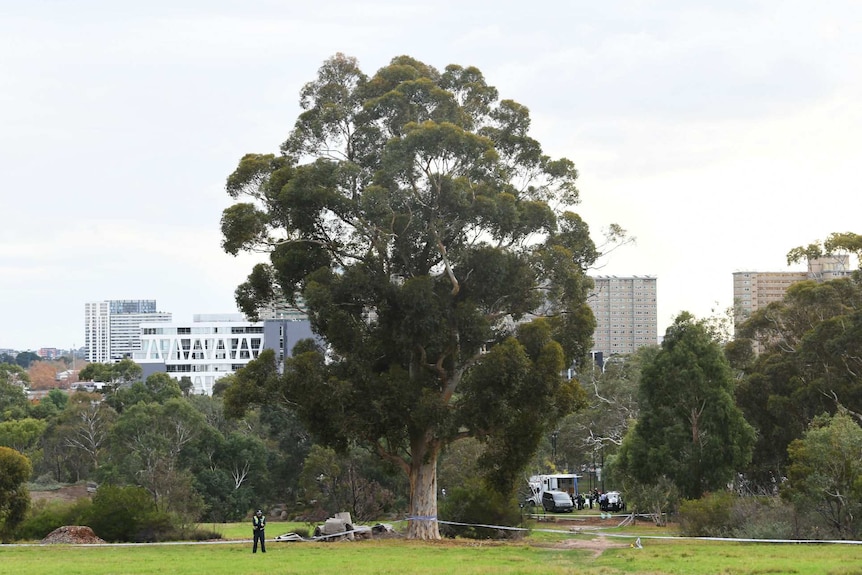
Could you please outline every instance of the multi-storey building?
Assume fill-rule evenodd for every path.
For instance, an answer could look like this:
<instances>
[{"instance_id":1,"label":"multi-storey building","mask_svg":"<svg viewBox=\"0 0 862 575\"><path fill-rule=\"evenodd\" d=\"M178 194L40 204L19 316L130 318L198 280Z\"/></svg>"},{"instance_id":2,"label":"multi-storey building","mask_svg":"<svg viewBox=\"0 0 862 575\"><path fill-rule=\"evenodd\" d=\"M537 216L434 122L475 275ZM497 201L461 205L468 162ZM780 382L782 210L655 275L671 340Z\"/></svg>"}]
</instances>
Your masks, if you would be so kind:
<instances>
[{"instance_id":1,"label":"multi-storey building","mask_svg":"<svg viewBox=\"0 0 862 575\"><path fill-rule=\"evenodd\" d=\"M281 319L295 321L307 320L308 318L305 309L304 301L301 296L297 296L297 306L290 305L285 298L279 298L257 309L260 320L266 320Z\"/></svg>"},{"instance_id":2,"label":"multi-storey building","mask_svg":"<svg viewBox=\"0 0 862 575\"><path fill-rule=\"evenodd\" d=\"M85 344L87 361L103 363L114 362L131 356L140 349L140 327L142 323L171 321L172 314L156 311L156 300L110 300L85 303Z\"/></svg>"},{"instance_id":3,"label":"multi-storey building","mask_svg":"<svg viewBox=\"0 0 862 575\"><path fill-rule=\"evenodd\" d=\"M141 324L140 331L141 351L135 354L134 360L142 366L144 378L155 372L166 372L179 381L185 375L191 380L193 393L211 395L214 383L220 378L233 373L258 357L264 349L274 349L280 365L290 353L298 340L313 337L308 321L270 320L250 322L241 314L201 314L193 316L192 323L164 322Z\"/></svg>"},{"instance_id":4,"label":"multi-storey building","mask_svg":"<svg viewBox=\"0 0 862 575\"><path fill-rule=\"evenodd\" d=\"M597 359L605 360L614 355L629 354L644 346L657 344L657 281L655 277L645 276L618 277L614 276L598 276L592 278L595 283L595 288L588 301L596 320L597 324L594 334L593 352Z\"/></svg>"},{"instance_id":5,"label":"multi-storey building","mask_svg":"<svg viewBox=\"0 0 862 575\"><path fill-rule=\"evenodd\" d=\"M42 359L55 360L61 357L62 353L58 348L40 348L37 353Z\"/></svg>"},{"instance_id":6,"label":"multi-storey building","mask_svg":"<svg viewBox=\"0 0 862 575\"><path fill-rule=\"evenodd\" d=\"M847 276L851 273L848 255L838 255L809 260L807 271L773 272L740 271L733 273L734 319L735 326L739 326L754 312L765 307L772 302L781 301L790 285L804 280L825 281Z\"/></svg>"}]
</instances>

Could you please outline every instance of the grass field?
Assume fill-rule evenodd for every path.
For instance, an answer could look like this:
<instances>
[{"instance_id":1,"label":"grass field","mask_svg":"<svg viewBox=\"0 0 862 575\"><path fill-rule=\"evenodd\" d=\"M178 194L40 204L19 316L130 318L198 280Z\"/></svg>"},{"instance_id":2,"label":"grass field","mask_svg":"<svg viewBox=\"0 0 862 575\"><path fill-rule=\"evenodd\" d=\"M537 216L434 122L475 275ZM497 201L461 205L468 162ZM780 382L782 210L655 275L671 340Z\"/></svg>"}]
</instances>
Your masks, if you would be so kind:
<instances>
[{"instance_id":1,"label":"grass field","mask_svg":"<svg viewBox=\"0 0 862 575\"><path fill-rule=\"evenodd\" d=\"M643 539L643 549L631 548L629 539L601 539L599 545L594 536L544 533L540 538L529 537L518 543L487 543L463 540L422 543L400 540L324 543L288 543L268 541L266 554L251 555L251 543L185 544L110 546L0 546L0 575L38 575L59 573L73 575L104 575L165 573L180 575L311 574L433 574L456 573L464 575L519 574L527 575L550 574L621 575L625 574L730 575L797 574L862 575L862 546L827 544L744 544L740 543ZM249 530L245 524L226 526L240 538L248 538ZM283 531L271 530L270 539Z\"/></svg>"}]
</instances>

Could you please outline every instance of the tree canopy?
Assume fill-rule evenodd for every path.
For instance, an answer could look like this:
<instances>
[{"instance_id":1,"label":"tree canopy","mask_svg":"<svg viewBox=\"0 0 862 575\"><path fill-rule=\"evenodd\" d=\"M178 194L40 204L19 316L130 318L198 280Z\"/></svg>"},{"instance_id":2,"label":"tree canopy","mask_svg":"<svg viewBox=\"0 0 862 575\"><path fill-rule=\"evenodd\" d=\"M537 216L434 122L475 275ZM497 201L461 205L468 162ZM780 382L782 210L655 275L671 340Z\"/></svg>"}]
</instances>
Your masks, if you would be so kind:
<instances>
[{"instance_id":1,"label":"tree canopy","mask_svg":"<svg viewBox=\"0 0 862 575\"><path fill-rule=\"evenodd\" d=\"M833 414L841 407L853 413L862 414L862 307L862 277L858 275L824 282L805 281L790 285L783 299L755 312L739 329L740 335L760 342L763 350L755 359L741 366L743 376L736 390L737 401L747 419L759 432L752 465L748 471L749 480L760 490L768 489L785 474L788 460L787 448L792 441L799 438L814 418L822 413Z\"/></svg>"},{"instance_id":2,"label":"tree canopy","mask_svg":"<svg viewBox=\"0 0 862 575\"><path fill-rule=\"evenodd\" d=\"M854 254L858 257L862 256L862 235L851 232L837 232L829 235L825 241L812 243L805 246L799 246L789 251L787 255L787 260L788 264L832 256Z\"/></svg>"},{"instance_id":3,"label":"tree canopy","mask_svg":"<svg viewBox=\"0 0 862 575\"><path fill-rule=\"evenodd\" d=\"M795 501L802 510L812 508L824 521L826 529L840 538L857 539L862 525L862 451L862 428L844 409L832 416L817 416L800 439L794 440L789 447L790 463L788 470L789 483L783 488L783 495Z\"/></svg>"},{"instance_id":4,"label":"tree canopy","mask_svg":"<svg viewBox=\"0 0 862 575\"><path fill-rule=\"evenodd\" d=\"M580 385L560 377L563 369L585 358L595 323L585 298L592 283L584 272L599 256L585 222L569 208L578 202L577 172L571 160L550 158L529 134L530 116L525 105L502 99L477 68L452 65L441 71L408 56L399 56L369 78L352 58L339 54L327 60L299 95L302 112L279 154L246 154L227 181L227 193L239 201L225 210L222 217L223 247L227 252L264 251L270 262L257 265L235 294L241 310L254 318L260 305L281 296L294 303L301 294L314 330L325 342L325 348L299 346L281 374L271 353L242 370L224 398L235 410L276 399L294 408L312 432L336 448L357 440L402 468L410 479L411 494L410 537L436 538L436 460L441 447L472 434L484 441L489 483L510 490L518 469L526 463L550 423L584 402Z\"/></svg>"},{"instance_id":5,"label":"tree canopy","mask_svg":"<svg viewBox=\"0 0 862 575\"><path fill-rule=\"evenodd\" d=\"M17 524L24 520L30 505L30 499L26 484L30 477L32 469L30 461L26 456L11 448L0 446L0 541L4 542Z\"/></svg>"},{"instance_id":6,"label":"tree canopy","mask_svg":"<svg viewBox=\"0 0 862 575\"><path fill-rule=\"evenodd\" d=\"M699 498L704 492L720 488L733 478L734 474L749 462L755 437L754 431L745 420L733 400L734 383L729 365L718 343L712 338L706 325L683 312L668 329L659 351L642 369L639 390L639 419L623 441L615 468L640 484L657 484L664 475L677 486L682 496L691 499Z\"/></svg>"}]
</instances>

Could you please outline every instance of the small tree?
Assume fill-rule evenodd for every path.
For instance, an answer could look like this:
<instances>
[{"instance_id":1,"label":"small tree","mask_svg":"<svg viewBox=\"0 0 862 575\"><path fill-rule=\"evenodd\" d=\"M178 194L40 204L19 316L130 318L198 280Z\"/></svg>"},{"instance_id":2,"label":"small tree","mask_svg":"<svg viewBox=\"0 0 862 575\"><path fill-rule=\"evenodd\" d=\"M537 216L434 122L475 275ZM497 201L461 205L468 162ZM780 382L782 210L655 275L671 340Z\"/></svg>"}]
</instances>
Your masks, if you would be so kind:
<instances>
[{"instance_id":1,"label":"small tree","mask_svg":"<svg viewBox=\"0 0 862 575\"><path fill-rule=\"evenodd\" d=\"M793 441L788 449L791 462L789 469L789 485L782 490L783 495L791 500L803 511L812 509L825 521L827 528L840 538L855 539L862 530L862 429L844 409L834 416L817 417L801 439Z\"/></svg>"},{"instance_id":2,"label":"small tree","mask_svg":"<svg viewBox=\"0 0 862 575\"><path fill-rule=\"evenodd\" d=\"M28 458L16 450L6 447L0 447L0 540L5 541L20 522L24 520L30 504L30 498L25 484L30 478L32 468Z\"/></svg>"},{"instance_id":3,"label":"small tree","mask_svg":"<svg viewBox=\"0 0 862 575\"><path fill-rule=\"evenodd\" d=\"M614 469L644 485L654 483L664 474L676 484L682 497L697 500L704 492L722 489L750 459L755 433L734 403L732 371L717 342L713 340L705 326L686 313L679 315L667 332L659 352L642 370L639 391L640 416L634 427L625 437Z\"/></svg>"},{"instance_id":4,"label":"small tree","mask_svg":"<svg viewBox=\"0 0 862 575\"><path fill-rule=\"evenodd\" d=\"M130 486L122 487L111 485L101 485L94 496L92 505L88 510L85 520L98 536L108 541L137 542L152 538L153 525L164 526L166 516L160 514L152 497L145 488Z\"/></svg>"}]
</instances>

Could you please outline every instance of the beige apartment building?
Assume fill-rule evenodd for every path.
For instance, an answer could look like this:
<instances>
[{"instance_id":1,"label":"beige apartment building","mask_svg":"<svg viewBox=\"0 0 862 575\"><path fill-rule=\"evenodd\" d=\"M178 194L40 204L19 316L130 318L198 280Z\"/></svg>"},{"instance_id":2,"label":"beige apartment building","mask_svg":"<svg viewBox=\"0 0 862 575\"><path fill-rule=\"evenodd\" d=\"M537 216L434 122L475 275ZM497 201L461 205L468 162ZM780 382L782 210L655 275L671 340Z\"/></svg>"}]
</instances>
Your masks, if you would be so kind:
<instances>
[{"instance_id":1,"label":"beige apartment building","mask_svg":"<svg viewBox=\"0 0 862 575\"><path fill-rule=\"evenodd\" d=\"M657 279L651 276L634 276L628 277L606 276L597 276L592 278L595 283L595 288L588 301L598 324L594 333L593 354L598 359L606 360L613 355L629 354L644 346L658 344L657 325Z\"/></svg>"},{"instance_id":2,"label":"beige apartment building","mask_svg":"<svg viewBox=\"0 0 862 575\"><path fill-rule=\"evenodd\" d=\"M734 323L738 326L748 318L754 312L765 307L772 302L781 301L790 285L797 282L807 280L826 281L850 275L849 255L838 255L809 260L807 271L783 272L766 272L742 271L733 273Z\"/></svg>"}]
</instances>

